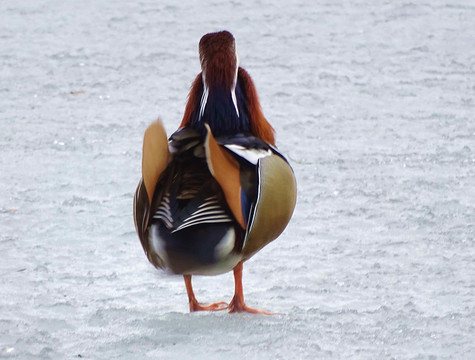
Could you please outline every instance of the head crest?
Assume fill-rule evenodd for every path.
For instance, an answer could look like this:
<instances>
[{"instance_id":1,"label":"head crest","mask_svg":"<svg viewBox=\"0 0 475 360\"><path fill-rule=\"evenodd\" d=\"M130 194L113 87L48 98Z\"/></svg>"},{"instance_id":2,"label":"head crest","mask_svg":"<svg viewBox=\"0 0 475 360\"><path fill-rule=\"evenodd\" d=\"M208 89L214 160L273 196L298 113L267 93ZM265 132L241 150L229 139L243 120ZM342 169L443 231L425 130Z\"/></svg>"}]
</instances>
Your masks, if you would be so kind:
<instances>
[{"instance_id":1,"label":"head crest","mask_svg":"<svg viewBox=\"0 0 475 360\"><path fill-rule=\"evenodd\" d=\"M199 53L201 66L205 82L208 87L223 86L227 89L231 89L234 84L238 65L237 62L237 56L234 36L229 31L222 31L204 35L199 42Z\"/></svg>"}]
</instances>

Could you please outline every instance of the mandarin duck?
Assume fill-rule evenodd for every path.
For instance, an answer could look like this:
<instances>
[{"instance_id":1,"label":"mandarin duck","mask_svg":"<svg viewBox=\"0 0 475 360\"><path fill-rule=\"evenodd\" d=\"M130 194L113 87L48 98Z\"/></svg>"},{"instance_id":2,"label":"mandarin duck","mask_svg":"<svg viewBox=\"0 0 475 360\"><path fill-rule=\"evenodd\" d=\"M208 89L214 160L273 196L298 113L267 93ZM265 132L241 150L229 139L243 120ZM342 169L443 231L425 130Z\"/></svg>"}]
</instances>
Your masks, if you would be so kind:
<instances>
[{"instance_id":1,"label":"mandarin duck","mask_svg":"<svg viewBox=\"0 0 475 360\"><path fill-rule=\"evenodd\" d=\"M275 147L274 130L264 117L253 81L247 72L240 66L233 35L226 31L203 35L199 43L199 56L202 70L192 84L181 125L168 139L160 119L154 122L145 130L143 142L142 175L134 197L134 217L136 229L147 258L155 266L183 276L189 300L190 311L227 309L231 312L269 313L248 307L244 301L242 283L242 264L282 233L291 218L296 202L296 183L293 171L286 159ZM200 304L195 297L191 281L192 275L216 275L234 270L235 293L231 303L218 302L208 305Z\"/></svg>"}]
</instances>

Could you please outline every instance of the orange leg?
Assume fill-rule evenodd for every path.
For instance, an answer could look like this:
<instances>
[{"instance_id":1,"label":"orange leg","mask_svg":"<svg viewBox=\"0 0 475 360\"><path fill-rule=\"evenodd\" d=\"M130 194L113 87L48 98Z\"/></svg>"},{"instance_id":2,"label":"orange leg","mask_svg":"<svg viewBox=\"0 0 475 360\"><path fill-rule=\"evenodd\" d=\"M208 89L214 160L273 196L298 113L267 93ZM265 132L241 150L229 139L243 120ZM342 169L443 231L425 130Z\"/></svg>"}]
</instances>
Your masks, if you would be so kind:
<instances>
[{"instance_id":1,"label":"orange leg","mask_svg":"<svg viewBox=\"0 0 475 360\"><path fill-rule=\"evenodd\" d=\"M216 311L223 310L227 309L228 305L227 303L223 302L214 303L209 305L202 305L197 301L193 291L191 279L191 275L183 275L189 300L190 312L201 311Z\"/></svg>"},{"instance_id":2,"label":"orange leg","mask_svg":"<svg viewBox=\"0 0 475 360\"><path fill-rule=\"evenodd\" d=\"M243 266L241 261L234 269L235 289L235 293L233 298L228 307L229 309L229 313L241 312L256 313L268 315L272 315L274 314L265 311L254 309L247 306L244 301L242 282L242 272Z\"/></svg>"}]
</instances>

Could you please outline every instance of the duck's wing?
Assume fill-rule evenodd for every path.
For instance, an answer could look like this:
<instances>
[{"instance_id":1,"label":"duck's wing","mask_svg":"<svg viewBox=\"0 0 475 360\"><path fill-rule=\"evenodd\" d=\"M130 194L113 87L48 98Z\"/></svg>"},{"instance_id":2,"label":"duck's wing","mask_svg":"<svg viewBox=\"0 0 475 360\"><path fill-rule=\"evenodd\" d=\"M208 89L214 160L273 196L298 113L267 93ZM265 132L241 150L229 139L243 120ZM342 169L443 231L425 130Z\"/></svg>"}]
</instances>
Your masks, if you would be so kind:
<instances>
[{"instance_id":1,"label":"duck's wing","mask_svg":"<svg viewBox=\"0 0 475 360\"><path fill-rule=\"evenodd\" d=\"M249 222L242 250L244 259L248 259L262 248L280 235L283 231L289 222L294 210L296 202L296 181L292 168L283 156L273 148L272 154L268 156L258 159L256 171L258 175L257 186L257 197L255 202L255 206L251 209Z\"/></svg>"},{"instance_id":2,"label":"duck's wing","mask_svg":"<svg viewBox=\"0 0 475 360\"><path fill-rule=\"evenodd\" d=\"M242 253L244 259L248 259L263 247L280 235L287 225L292 215L296 202L296 181L292 168L285 158L276 148L253 136L240 135L229 138L223 138L215 139L208 126L205 144L206 155L209 169L221 187L225 195L227 203L236 219L246 232Z\"/></svg>"},{"instance_id":3,"label":"duck's wing","mask_svg":"<svg viewBox=\"0 0 475 360\"><path fill-rule=\"evenodd\" d=\"M134 220L136 231L141 242L143 249L148 257L148 247L147 242L145 239L145 232L147 228L150 211L150 207L147 192L144 185L143 178L141 178L135 192L133 203L133 212Z\"/></svg>"},{"instance_id":4,"label":"duck's wing","mask_svg":"<svg viewBox=\"0 0 475 360\"><path fill-rule=\"evenodd\" d=\"M167 134L161 121L158 120L149 125L144 134L143 146L142 169L142 176L150 204L152 201L153 195L160 176L166 168L168 164L170 155L169 152Z\"/></svg>"},{"instance_id":5,"label":"duck's wing","mask_svg":"<svg viewBox=\"0 0 475 360\"><path fill-rule=\"evenodd\" d=\"M153 197L158 181L168 164L170 156L168 146L168 142L165 129L161 121L157 120L148 127L145 132L143 142L142 167L142 177L137 187L134 199L134 220L137 233L146 254L149 256L148 244L145 234L148 226L150 215L150 209Z\"/></svg>"},{"instance_id":6,"label":"duck's wing","mask_svg":"<svg viewBox=\"0 0 475 360\"><path fill-rule=\"evenodd\" d=\"M207 132L204 145L208 167L211 173L218 183L223 191L228 205L236 220L244 230L246 227L246 222L244 218L242 206L242 200L240 176L240 166L238 161L228 152L222 147L218 143L214 137L208 124L205 124Z\"/></svg>"}]
</instances>

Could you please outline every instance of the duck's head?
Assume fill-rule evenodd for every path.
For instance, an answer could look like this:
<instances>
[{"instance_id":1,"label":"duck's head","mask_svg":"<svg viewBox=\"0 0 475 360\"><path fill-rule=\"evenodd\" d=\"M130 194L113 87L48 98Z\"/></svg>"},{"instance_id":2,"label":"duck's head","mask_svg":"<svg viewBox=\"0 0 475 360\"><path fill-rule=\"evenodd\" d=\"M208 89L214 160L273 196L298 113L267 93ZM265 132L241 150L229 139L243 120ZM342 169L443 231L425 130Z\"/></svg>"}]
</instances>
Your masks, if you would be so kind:
<instances>
[{"instance_id":1,"label":"duck's head","mask_svg":"<svg viewBox=\"0 0 475 360\"><path fill-rule=\"evenodd\" d=\"M203 36L199 43L199 53L201 65L204 86L211 90L215 87L220 87L224 90L233 91L236 85L238 66L239 60L233 35L227 31L219 31L221 32L210 33Z\"/></svg>"}]
</instances>

